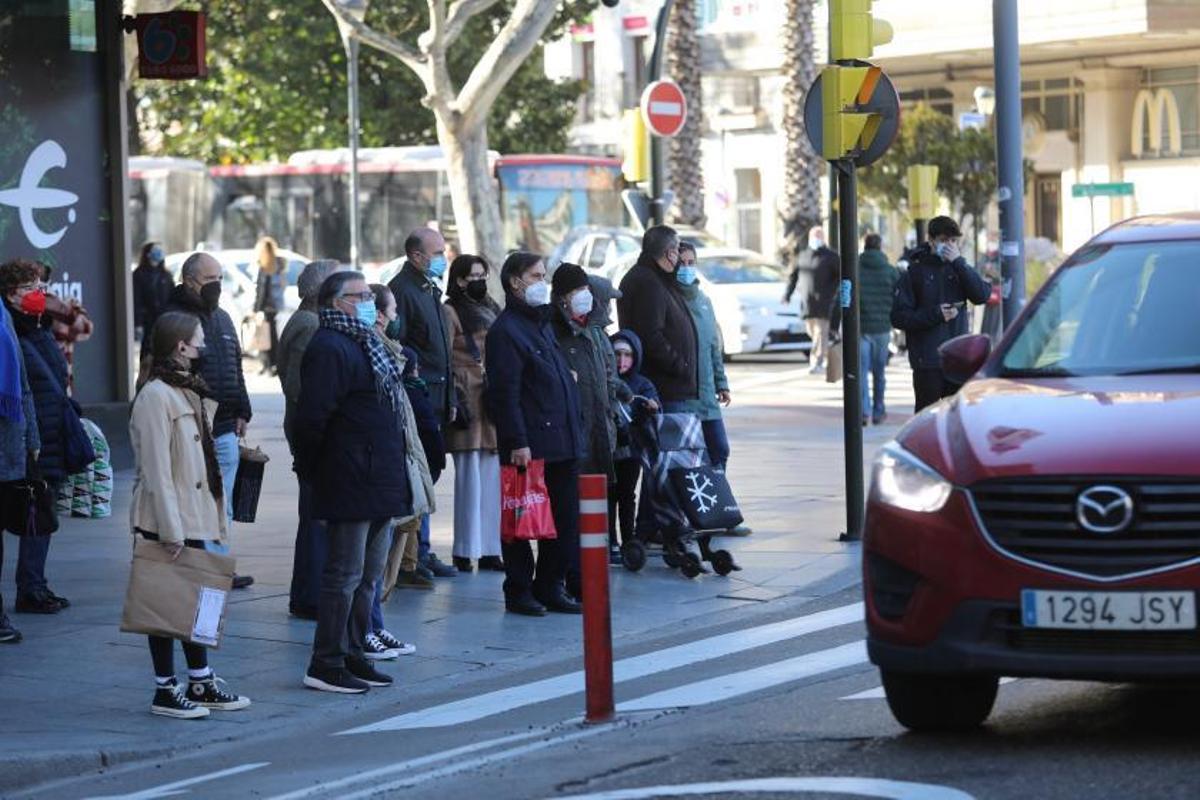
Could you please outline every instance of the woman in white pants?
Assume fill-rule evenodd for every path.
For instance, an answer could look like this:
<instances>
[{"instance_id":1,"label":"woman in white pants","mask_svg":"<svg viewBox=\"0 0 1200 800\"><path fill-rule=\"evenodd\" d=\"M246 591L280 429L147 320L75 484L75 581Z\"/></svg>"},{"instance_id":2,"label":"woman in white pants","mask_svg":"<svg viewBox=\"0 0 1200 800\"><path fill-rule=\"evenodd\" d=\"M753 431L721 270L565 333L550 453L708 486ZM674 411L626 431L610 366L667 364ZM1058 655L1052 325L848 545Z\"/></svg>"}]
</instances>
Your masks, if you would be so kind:
<instances>
[{"instance_id":1,"label":"woman in white pants","mask_svg":"<svg viewBox=\"0 0 1200 800\"><path fill-rule=\"evenodd\" d=\"M481 570L504 571L500 542L500 467L494 426L486 418L483 398L486 380L483 364L486 334L501 310L487 292L488 263L480 256L465 254L454 259L449 270L444 318L452 351L452 368L457 396L453 419L445 431L447 451L452 452L455 468L454 532L453 563L461 571L470 572L476 559Z\"/></svg>"}]
</instances>

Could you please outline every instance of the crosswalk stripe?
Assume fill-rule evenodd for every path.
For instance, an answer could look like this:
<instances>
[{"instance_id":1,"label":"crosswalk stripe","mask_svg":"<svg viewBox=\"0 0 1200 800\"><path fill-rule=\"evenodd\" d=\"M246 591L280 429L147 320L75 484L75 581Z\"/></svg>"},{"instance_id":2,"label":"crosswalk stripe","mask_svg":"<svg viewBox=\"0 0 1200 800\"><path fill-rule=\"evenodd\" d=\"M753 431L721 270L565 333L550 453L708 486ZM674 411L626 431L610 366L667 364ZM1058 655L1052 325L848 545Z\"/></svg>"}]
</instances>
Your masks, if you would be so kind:
<instances>
[{"instance_id":1,"label":"crosswalk stripe","mask_svg":"<svg viewBox=\"0 0 1200 800\"><path fill-rule=\"evenodd\" d=\"M683 685L618 704L618 711L635 711L698 706L718 702L867 662L866 642L860 640L845 645L705 680Z\"/></svg>"},{"instance_id":2,"label":"crosswalk stripe","mask_svg":"<svg viewBox=\"0 0 1200 800\"><path fill-rule=\"evenodd\" d=\"M845 701L854 700L864 700L887 699L882 685L874 688L854 694L838 698ZM1000 678L1000 684L1003 685L1015 681L1015 678Z\"/></svg>"},{"instance_id":3,"label":"crosswalk stripe","mask_svg":"<svg viewBox=\"0 0 1200 800\"><path fill-rule=\"evenodd\" d=\"M620 683L772 644L827 629L861 621L864 613L863 603L859 602L795 618L723 634L617 661L614 665L614 683ZM340 733L346 735L454 725L474 721L519 708L579 693L584 689L584 672L578 671L399 715Z\"/></svg>"}]
</instances>

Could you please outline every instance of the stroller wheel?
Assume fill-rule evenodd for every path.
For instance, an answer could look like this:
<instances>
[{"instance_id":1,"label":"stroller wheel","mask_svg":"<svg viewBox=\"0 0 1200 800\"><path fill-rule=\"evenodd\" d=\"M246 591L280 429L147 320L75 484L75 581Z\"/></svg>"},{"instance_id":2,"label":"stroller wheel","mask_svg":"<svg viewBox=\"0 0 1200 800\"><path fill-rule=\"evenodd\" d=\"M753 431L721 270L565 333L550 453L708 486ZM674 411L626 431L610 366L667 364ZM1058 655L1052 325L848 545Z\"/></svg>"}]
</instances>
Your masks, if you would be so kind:
<instances>
[{"instance_id":1,"label":"stroller wheel","mask_svg":"<svg viewBox=\"0 0 1200 800\"><path fill-rule=\"evenodd\" d=\"M634 540L625 543L621 548L621 555L623 564L627 570L634 572L640 571L645 565L647 557L645 545L638 541Z\"/></svg>"},{"instance_id":2,"label":"stroller wheel","mask_svg":"<svg viewBox=\"0 0 1200 800\"><path fill-rule=\"evenodd\" d=\"M727 550L721 549L713 552L710 561L714 570L718 575L725 576L732 572L741 569L735 563L731 554Z\"/></svg>"},{"instance_id":3,"label":"stroller wheel","mask_svg":"<svg viewBox=\"0 0 1200 800\"><path fill-rule=\"evenodd\" d=\"M682 573L686 578L693 579L700 575L703 569L699 561L695 557L690 554L686 554L680 568Z\"/></svg>"}]
</instances>

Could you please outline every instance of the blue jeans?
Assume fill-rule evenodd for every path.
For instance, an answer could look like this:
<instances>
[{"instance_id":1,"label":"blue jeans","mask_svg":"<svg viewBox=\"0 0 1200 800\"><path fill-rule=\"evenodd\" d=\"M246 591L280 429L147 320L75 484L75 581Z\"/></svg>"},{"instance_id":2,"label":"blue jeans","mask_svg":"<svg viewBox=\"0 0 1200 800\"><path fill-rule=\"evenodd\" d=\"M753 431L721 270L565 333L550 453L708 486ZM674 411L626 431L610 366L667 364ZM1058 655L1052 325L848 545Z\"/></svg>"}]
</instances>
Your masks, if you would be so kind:
<instances>
[{"instance_id":1,"label":"blue jeans","mask_svg":"<svg viewBox=\"0 0 1200 800\"><path fill-rule=\"evenodd\" d=\"M237 434L231 432L215 437L214 444L224 490L226 515L231 535L233 513L232 494L237 475L240 456ZM228 553L230 549L222 544L217 552Z\"/></svg>"},{"instance_id":2,"label":"blue jeans","mask_svg":"<svg viewBox=\"0 0 1200 800\"><path fill-rule=\"evenodd\" d=\"M45 575L45 568L51 536L19 536L19 549L15 575L18 597L25 596L47 589L48 585Z\"/></svg>"},{"instance_id":3,"label":"blue jeans","mask_svg":"<svg viewBox=\"0 0 1200 800\"><path fill-rule=\"evenodd\" d=\"M301 479L298 483L298 515L299 519L295 544L293 573L290 591L290 607L294 610L316 611L319 604L322 572L328 549L326 527L325 523L311 518L312 487L310 483Z\"/></svg>"},{"instance_id":4,"label":"blue jeans","mask_svg":"<svg viewBox=\"0 0 1200 800\"><path fill-rule=\"evenodd\" d=\"M719 418L702 421L702 428L711 465L723 470L726 465L730 455L730 445L723 419Z\"/></svg>"},{"instance_id":5,"label":"blue jeans","mask_svg":"<svg viewBox=\"0 0 1200 800\"><path fill-rule=\"evenodd\" d=\"M891 334L889 333L863 334L860 341L860 373L862 393L862 412L865 417L869 412L874 420L878 420L886 414L885 403L886 372ZM869 375L873 386L873 403L867 376Z\"/></svg>"},{"instance_id":6,"label":"blue jeans","mask_svg":"<svg viewBox=\"0 0 1200 800\"><path fill-rule=\"evenodd\" d=\"M375 582L374 591L374 596L371 608L370 619L370 633L385 629L382 602L383 589L382 576ZM390 531L384 535L389 553L395 538L396 532L396 528L392 527Z\"/></svg>"},{"instance_id":7,"label":"blue jeans","mask_svg":"<svg viewBox=\"0 0 1200 800\"><path fill-rule=\"evenodd\" d=\"M363 647L370 623L372 601L376 594L375 587L384 569L393 528L390 518L371 521L329 523L328 528L329 551L322 575L322 588L311 665L319 668L336 669L344 667L346 658L363 659Z\"/></svg>"},{"instance_id":8,"label":"blue jeans","mask_svg":"<svg viewBox=\"0 0 1200 800\"><path fill-rule=\"evenodd\" d=\"M424 563L427 559L431 551L431 530L430 515L426 514L422 516L419 538L418 559L419 563Z\"/></svg>"}]
</instances>

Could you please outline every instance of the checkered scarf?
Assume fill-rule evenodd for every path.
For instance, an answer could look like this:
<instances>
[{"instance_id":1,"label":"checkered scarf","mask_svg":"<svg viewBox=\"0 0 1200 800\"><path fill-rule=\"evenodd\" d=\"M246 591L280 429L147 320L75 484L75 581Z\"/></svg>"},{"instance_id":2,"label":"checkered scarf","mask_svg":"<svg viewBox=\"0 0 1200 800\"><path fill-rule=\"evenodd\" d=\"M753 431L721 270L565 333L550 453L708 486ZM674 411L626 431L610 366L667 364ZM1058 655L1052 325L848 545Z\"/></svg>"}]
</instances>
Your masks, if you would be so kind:
<instances>
[{"instance_id":1,"label":"checkered scarf","mask_svg":"<svg viewBox=\"0 0 1200 800\"><path fill-rule=\"evenodd\" d=\"M398 410L401 406L399 393L403 391L402 375L400 366L393 355L374 330L355 318L333 308L323 308L320 312L320 327L341 333L357 341L368 356L375 379L376 388L380 397L388 402L393 410Z\"/></svg>"}]
</instances>

